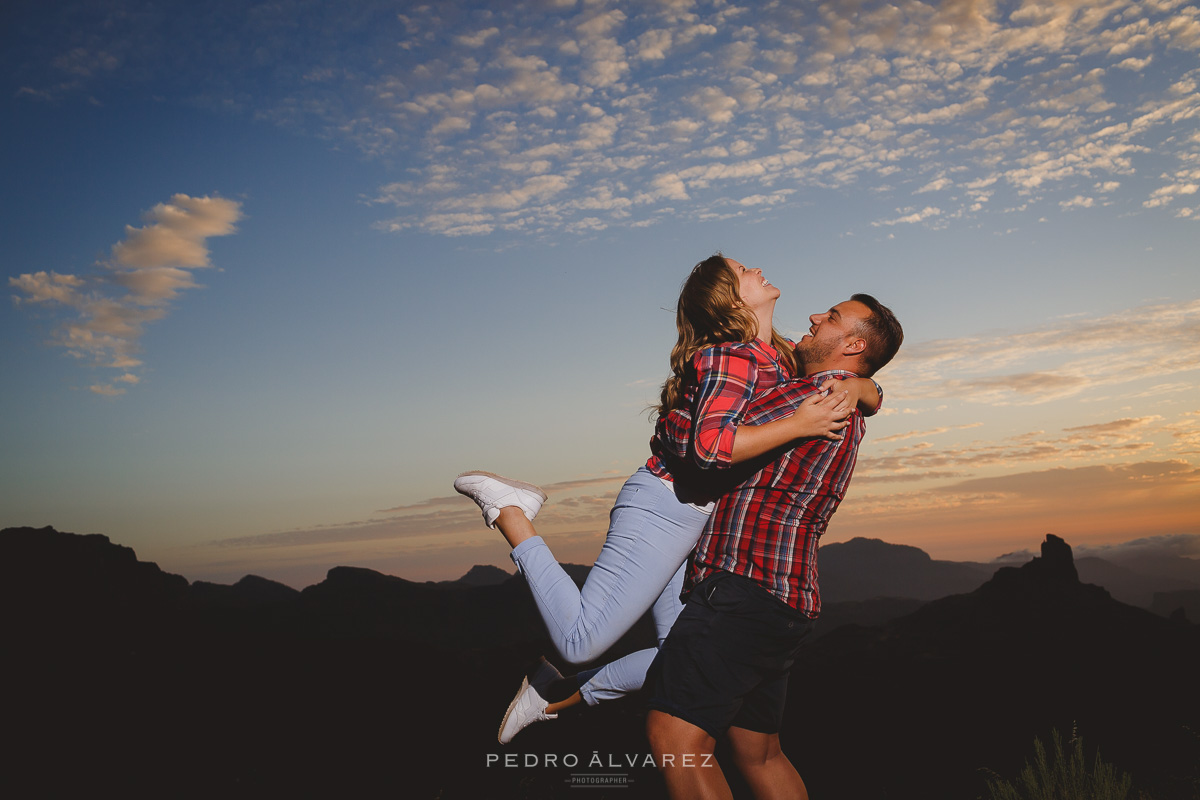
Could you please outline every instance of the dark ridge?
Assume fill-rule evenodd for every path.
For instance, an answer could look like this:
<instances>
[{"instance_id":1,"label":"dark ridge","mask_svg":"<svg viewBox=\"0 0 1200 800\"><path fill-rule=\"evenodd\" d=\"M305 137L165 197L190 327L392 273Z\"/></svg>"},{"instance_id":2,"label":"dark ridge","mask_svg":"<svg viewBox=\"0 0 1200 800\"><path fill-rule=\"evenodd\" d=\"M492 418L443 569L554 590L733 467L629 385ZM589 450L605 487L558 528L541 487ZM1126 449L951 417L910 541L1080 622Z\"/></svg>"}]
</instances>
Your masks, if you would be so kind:
<instances>
[{"instance_id":1,"label":"dark ridge","mask_svg":"<svg viewBox=\"0 0 1200 800\"><path fill-rule=\"evenodd\" d=\"M281 583L253 575L247 575L232 585L228 585L197 581L191 584L191 599L195 604L227 607L250 608L296 602L300 595L299 591Z\"/></svg>"},{"instance_id":2,"label":"dark ridge","mask_svg":"<svg viewBox=\"0 0 1200 800\"><path fill-rule=\"evenodd\" d=\"M53 635L43 624L43 619L54 619L72 634L95 636L111 629L152 623L180 609L188 599L188 581L181 576L163 572L156 564L138 561L132 549L115 544L101 534L77 535L46 528L8 528L0 532L0 606L6 609L8 625L39 635Z\"/></svg>"},{"instance_id":3,"label":"dark ridge","mask_svg":"<svg viewBox=\"0 0 1200 800\"><path fill-rule=\"evenodd\" d=\"M528 589L519 575L492 585L443 586L412 582L366 569L339 567L302 593L251 575L232 586L195 583L162 571L106 538L27 529L0 531L0 633L9 683L4 722L19 735L9 749L0 788L34 786L45 796L83 794L100 785L127 796L381 796L461 798L571 798L569 767L525 764L527 755L646 756L643 696L605 703L529 729L506 749L495 742L496 727L527 666L543 653L567 673L574 671L552 652ZM1014 778L1029 757L1033 738L1076 725L1088 744L1135 777L1136 787L1158 800L1192 800L1200 769L1199 715L1200 627L1122 604L1101 588L1080 581L1068 544L1050 535L1039 557L1020 567L1005 567L972 591L937 599L881 598L827 604L815 640L801 650L793 674L781 740L815 797L866 800L984 797L983 768ZM633 781L618 794L624 800L663 797L659 774L645 764L621 770ZM643 620L603 660L651 644L651 628ZM920 552L868 542L863 551L923 567ZM581 583L588 568L571 565L567 572ZM516 768L487 761L515 754Z\"/></svg>"},{"instance_id":4,"label":"dark ridge","mask_svg":"<svg viewBox=\"0 0 1200 800\"><path fill-rule=\"evenodd\" d=\"M444 584L474 586L492 586L501 584L513 577L513 575L498 567L490 565L475 565L464 575L455 581L444 581L439 583Z\"/></svg>"},{"instance_id":5,"label":"dark ridge","mask_svg":"<svg viewBox=\"0 0 1200 800\"><path fill-rule=\"evenodd\" d=\"M1185 591L1155 592L1150 610L1163 616L1171 616L1182 612L1182 618L1191 621L1200 622L1200 590L1183 590Z\"/></svg>"},{"instance_id":6,"label":"dark ridge","mask_svg":"<svg viewBox=\"0 0 1200 800\"><path fill-rule=\"evenodd\" d=\"M934 560L919 548L858 537L843 543L832 543L821 547L818 554L818 571L823 602L861 601L879 597L896 597L930 600L975 589L990 577L995 568L980 565Z\"/></svg>"},{"instance_id":7,"label":"dark ridge","mask_svg":"<svg viewBox=\"0 0 1200 800\"><path fill-rule=\"evenodd\" d=\"M1101 746L1105 757L1133 773L1155 798L1185 797L1189 733L1200 720L1200 696L1194 676L1200 668L1200 637L1196 626L1177 623L1114 600L1102 587L1080 583L1069 545L1050 534L1039 557L1020 567L1004 567L976 591L931 601L913 613L875 628L845 626L818 640L800 654L794 674L805 674L807 685L821 688L798 699L790 695L787 732L814 761L839 758L835 743L854 742L857 749L875 754L871 771L850 771L827 783L818 774L809 785L812 792L843 797L891 797L896 785L916 786L929 779L931 762L986 768L1013 778L1029 754L1013 750L1014 742L1047 735L1053 727L1068 733L1076 723L1087 741ZM979 775L964 769L955 776L939 772L943 797L975 797L983 788ZM804 727L804 719L821 719L828 727L814 733Z\"/></svg>"}]
</instances>

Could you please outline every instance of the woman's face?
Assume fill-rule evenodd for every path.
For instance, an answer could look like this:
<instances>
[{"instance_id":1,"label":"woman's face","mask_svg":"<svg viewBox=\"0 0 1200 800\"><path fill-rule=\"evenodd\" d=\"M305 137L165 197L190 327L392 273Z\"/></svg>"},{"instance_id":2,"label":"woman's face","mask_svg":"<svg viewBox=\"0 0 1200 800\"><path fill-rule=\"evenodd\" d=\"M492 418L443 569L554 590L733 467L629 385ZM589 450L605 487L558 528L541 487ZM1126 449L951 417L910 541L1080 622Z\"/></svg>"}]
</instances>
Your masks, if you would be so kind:
<instances>
[{"instance_id":1,"label":"woman's face","mask_svg":"<svg viewBox=\"0 0 1200 800\"><path fill-rule=\"evenodd\" d=\"M777 299L780 295L780 290L763 277L761 269L756 268L752 269L731 258L726 258L726 263L733 271L738 280L739 294L743 302L749 309L754 310Z\"/></svg>"}]
</instances>

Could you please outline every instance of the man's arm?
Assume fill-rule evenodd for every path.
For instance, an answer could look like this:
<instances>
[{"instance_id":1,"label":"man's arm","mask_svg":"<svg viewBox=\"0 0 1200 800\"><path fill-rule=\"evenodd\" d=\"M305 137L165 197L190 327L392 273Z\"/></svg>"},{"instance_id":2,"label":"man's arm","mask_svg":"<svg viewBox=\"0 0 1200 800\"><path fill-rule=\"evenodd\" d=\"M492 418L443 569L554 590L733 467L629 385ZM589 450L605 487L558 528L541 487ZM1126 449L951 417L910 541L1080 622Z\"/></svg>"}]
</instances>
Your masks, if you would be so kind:
<instances>
[{"instance_id":1,"label":"man's arm","mask_svg":"<svg viewBox=\"0 0 1200 800\"><path fill-rule=\"evenodd\" d=\"M877 382L870 378L848 377L842 380L842 385L849 395L849 401L851 405L857 407L864 417L874 416L882 406L883 395L882 388Z\"/></svg>"}]
</instances>

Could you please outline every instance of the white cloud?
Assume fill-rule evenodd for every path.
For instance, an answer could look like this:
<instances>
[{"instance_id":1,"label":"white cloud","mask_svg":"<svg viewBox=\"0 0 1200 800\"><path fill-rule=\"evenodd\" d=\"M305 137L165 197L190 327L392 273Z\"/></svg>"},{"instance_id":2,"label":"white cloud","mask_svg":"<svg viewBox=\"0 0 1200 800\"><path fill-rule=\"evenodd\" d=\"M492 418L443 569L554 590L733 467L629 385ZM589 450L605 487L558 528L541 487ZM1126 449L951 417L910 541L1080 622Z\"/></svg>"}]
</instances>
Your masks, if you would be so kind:
<instances>
[{"instance_id":1,"label":"white cloud","mask_svg":"<svg viewBox=\"0 0 1200 800\"><path fill-rule=\"evenodd\" d=\"M895 4L699 4L682 1L619 5L562 0L488 7L449 1L406 8L401 15L386 3L324 18L309 29L302 48L267 10L234 31L214 29L199 6L181 10L170 26L152 15L106 14L95 24L50 23L60 50L48 56L24 47L13 55L24 67L16 101L55 100L162 75L161 96L187 97L212 107L243 107L252 96L257 117L335 140L408 173L383 179L377 198L398 207L384 227L456 235L507 230L560 230L597 215L571 204L591 187L609 180L612 191L640 205L636 216L600 215L606 224L639 224L672 203L673 215L701 218L729 199L792 190L787 203L807 201L811 189L859 185L902 206L902 194L989 187L988 197L966 193L938 201L937 226L1021 207L1085 212L1079 197L1138 213L1162 213L1181 193L1127 198L1148 153L1170 174L1200 157L1200 103L1193 55L1200 46L1200 12L1186 3L1056 2L998 4L989 0ZM507 208L516 216L447 226L444 215L502 206L491 199L523 196L531 174L564 176L553 213L539 196ZM691 192L691 178L665 192L660 175L683 175L698 165L710 170L708 192ZM804 162L777 169L762 158L807 153ZM915 208L882 225L932 221ZM160 69L167 40L181 52L169 70ZM270 82L256 83L263 62L273 64ZM447 201L465 186L474 195L460 204ZM177 30L197 31L188 43L171 38ZM162 274L156 291L171 292L171 276ZM748 186L755 171L772 186ZM407 198L386 187L406 184ZM1197 179L1168 178L1184 187Z\"/></svg>"},{"instance_id":2,"label":"white cloud","mask_svg":"<svg viewBox=\"0 0 1200 800\"><path fill-rule=\"evenodd\" d=\"M953 181L946 177L940 177L928 183L924 186L914 191L914 194L918 194L935 191L939 191L953 185Z\"/></svg>"},{"instance_id":3,"label":"white cloud","mask_svg":"<svg viewBox=\"0 0 1200 800\"><path fill-rule=\"evenodd\" d=\"M1114 65L1121 69L1132 71L1140 71L1146 69L1152 61L1152 57L1144 58L1126 58Z\"/></svg>"},{"instance_id":4,"label":"white cloud","mask_svg":"<svg viewBox=\"0 0 1200 800\"><path fill-rule=\"evenodd\" d=\"M1178 195L1193 195L1200 189L1200 184L1191 183L1185 184L1176 183L1154 190L1151 194L1149 199L1143 202L1143 206L1150 208L1158 207L1170 204Z\"/></svg>"},{"instance_id":5,"label":"white cloud","mask_svg":"<svg viewBox=\"0 0 1200 800\"><path fill-rule=\"evenodd\" d=\"M1200 300L1140 307L1103 317L1076 317L1030 331L1007 332L990 337L935 341L906 345L888 371L888 380L897 385L889 396L952 397L968 402L1000 406L1041 404L1063 398L1096 395L1111 387L1141 380L1157 381L1195 370L1200 362Z\"/></svg>"},{"instance_id":6,"label":"white cloud","mask_svg":"<svg viewBox=\"0 0 1200 800\"><path fill-rule=\"evenodd\" d=\"M635 40L636 56L640 59L646 61L660 61L665 60L673 42L673 35L670 30L654 29L643 33Z\"/></svg>"},{"instance_id":7,"label":"white cloud","mask_svg":"<svg viewBox=\"0 0 1200 800\"><path fill-rule=\"evenodd\" d=\"M691 101L710 122L721 123L730 122L734 117L734 113L738 106L737 100L725 94L721 89L714 87L704 87L690 97Z\"/></svg>"},{"instance_id":8,"label":"white cloud","mask_svg":"<svg viewBox=\"0 0 1200 800\"><path fill-rule=\"evenodd\" d=\"M455 37L455 42L466 47L473 48L477 48L481 47L491 38L499 34L499 29L495 27L491 27L471 33L459 35Z\"/></svg>"},{"instance_id":9,"label":"white cloud","mask_svg":"<svg viewBox=\"0 0 1200 800\"><path fill-rule=\"evenodd\" d=\"M854 16L840 6L764 10L730 25L729 10L680 5L611 9L594 3L562 17L562 25L529 37L470 37L471 53L494 46L504 57L487 62L510 73L482 76L498 88L504 108L551 89L559 96L538 106L554 127L504 130L474 120L454 133L478 144L477 151L532 152L579 188L608 178L613 158L592 158L593 153L647 156L641 167L621 170L613 187L652 215L658 202L682 203L672 213L714 214L714 193L746 198L779 198L777 192L746 191L745 181L771 179L794 201L808 187L842 186L872 179L882 195L918 180L914 195L966 186L967 194L874 223L878 226L924 223L944 227L958 219L1049 201L1062 210L1081 211L1101 205L1089 192L1113 195L1136 169L1134 155L1153 150L1167 126L1191 119L1198 104L1194 83L1177 71L1178 56L1163 56L1189 27L1187 12L1160 6L1136 9L1118 1L1077 11L1055 4L1023 6L1009 16L990 2L856 9ZM1146 65L1164 71L1142 103L1105 93L1107 71ZM463 175L456 183L469 186L479 169L515 173L510 158L493 167L474 159L430 153L431 163ZM804 153L803 161L785 168L734 149L734 138L762 154ZM949 153L969 155L951 176L944 161ZM549 225L565 228L588 217L567 214ZM443 127L468 116L452 114L422 125ZM440 205L428 182L416 181L415 190ZM596 126L586 105L600 108L606 125ZM524 221L547 220L537 208L529 206ZM1165 194L1149 198L1146 208L1168 204ZM427 227L419 214L398 227ZM636 224L635 216L607 218L607 223ZM510 30L521 12L500 15ZM698 51L697 36L713 38ZM697 157L722 163L697 165ZM556 212L573 207L570 198Z\"/></svg>"},{"instance_id":10,"label":"white cloud","mask_svg":"<svg viewBox=\"0 0 1200 800\"><path fill-rule=\"evenodd\" d=\"M966 103L955 103L941 108L933 109L929 111L906 115L897 120L898 125L923 125L933 123L943 123L954 119L960 116L983 110L989 104L986 97L977 97Z\"/></svg>"},{"instance_id":11,"label":"white cloud","mask_svg":"<svg viewBox=\"0 0 1200 800\"><path fill-rule=\"evenodd\" d=\"M180 267L197 268L209 266L208 253L205 240L210 237L227 235L235 231L235 222L241 217L240 203L217 197L192 197L182 194L175 194L168 203L158 204L144 215L149 224L142 228L127 226L125 240L115 245L112 250L114 262L120 266L134 269L176 266Z\"/></svg>"},{"instance_id":12,"label":"white cloud","mask_svg":"<svg viewBox=\"0 0 1200 800\"><path fill-rule=\"evenodd\" d=\"M24 302L39 303L52 301L68 305L75 305L80 299L79 291L85 284L84 280L76 276L43 271L30 274L23 274L9 279L10 285L25 293L27 297L14 296L14 301L18 303Z\"/></svg>"},{"instance_id":13,"label":"white cloud","mask_svg":"<svg viewBox=\"0 0 1200 800\"><path fill-rule=\"evenodd\" d=\"M1059 206L1064 209L1077 208L1091 208L1095 203L1094 199L1090 197L1085 197L1080 194L1068 200L1060 201Z\"/></svg>"},{"instance_id":14,"label":"white cloud","mask_svg":"<svg viewBox=\"0 0 1200 800\"><path fill-rule=\"evenodd\" d=\"M112 383L137 384L140 378L127 370L142 364L135 356L146 324L166 317L166 304L184 289L196 288L192 270L210 267L207 238L232 234L241 215L241 203L217 197L193 197L178 193L167 203L157 205L145 214L146 227L126 226L125 239L112 246L112 260L101 264L101 271L87 278L50 272L29 273L8 279L10 286L25 294L14 297L18 303L53 304L73 311L76 317L59 325L53 343L66 348L68 352L102 367L122 370ZM94 393L112 396L126 391L107 383L89 386Z\"/></svg>"},{"instance_id":15,"label":"white cloud","mask_svg":"<svg viewBox=\"0 0 1200 800\"><path fill-rule=\"evenodd\" d=\"M674 174L663 174L655 177L651 182L653 190L650 198L654 199L688 200L689 198L685 184L679 176Z\"/></svg>"},{"instance_id":16,"label":"white cloud","mask_svg":"<svg viewBox=\"0 0 1200 800\"><path fill-rule=\"evenodd\" d=\"M872 224L876 226L893 226L899 224L915 224L938 216L942 214L941 208L933 207L925 207L924 209L905 214L897 218L873 222Z\"/></svg>"}]
</instances>

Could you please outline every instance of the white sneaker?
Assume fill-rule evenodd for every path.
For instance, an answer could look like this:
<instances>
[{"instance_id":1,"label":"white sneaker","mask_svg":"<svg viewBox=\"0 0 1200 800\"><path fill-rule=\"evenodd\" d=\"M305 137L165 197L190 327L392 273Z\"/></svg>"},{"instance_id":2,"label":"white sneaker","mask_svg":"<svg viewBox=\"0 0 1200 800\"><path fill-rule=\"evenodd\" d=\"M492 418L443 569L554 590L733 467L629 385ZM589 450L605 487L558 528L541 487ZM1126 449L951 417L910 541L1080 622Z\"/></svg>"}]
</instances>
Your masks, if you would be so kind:
<instances>
[{"instance_id":1,"label":"white sneaker","mask_svg":"<svg viewBox=\"0 0 1200 800\"><path fill-rule=\"evenodd\" d=\"M501 508L512 506L519 507L528 519L534 519L543 503L548 499L546 495L538 486L482 471L469 471L461 474L454 480L454 487L456 491L474 500L482 509L485 522L489 528L495 528L495 523Z\"/></svg>"},{"instance_id":2,"label":"white sneaker","mask_svg":"<svg viewBox=\"0 0 1200 800\"><path fill-rule=\"evenodd\" d=\"M556 719L558 715L544 712L549 703L539 693L534 684L544 686L554 679L562 677L556 668L542 658L532 684L529 676L524 676L520 689L508 707L501 724L498 734L498 743L507 744L522 730L535 722Z\"/></svg>"}]
</instances>

